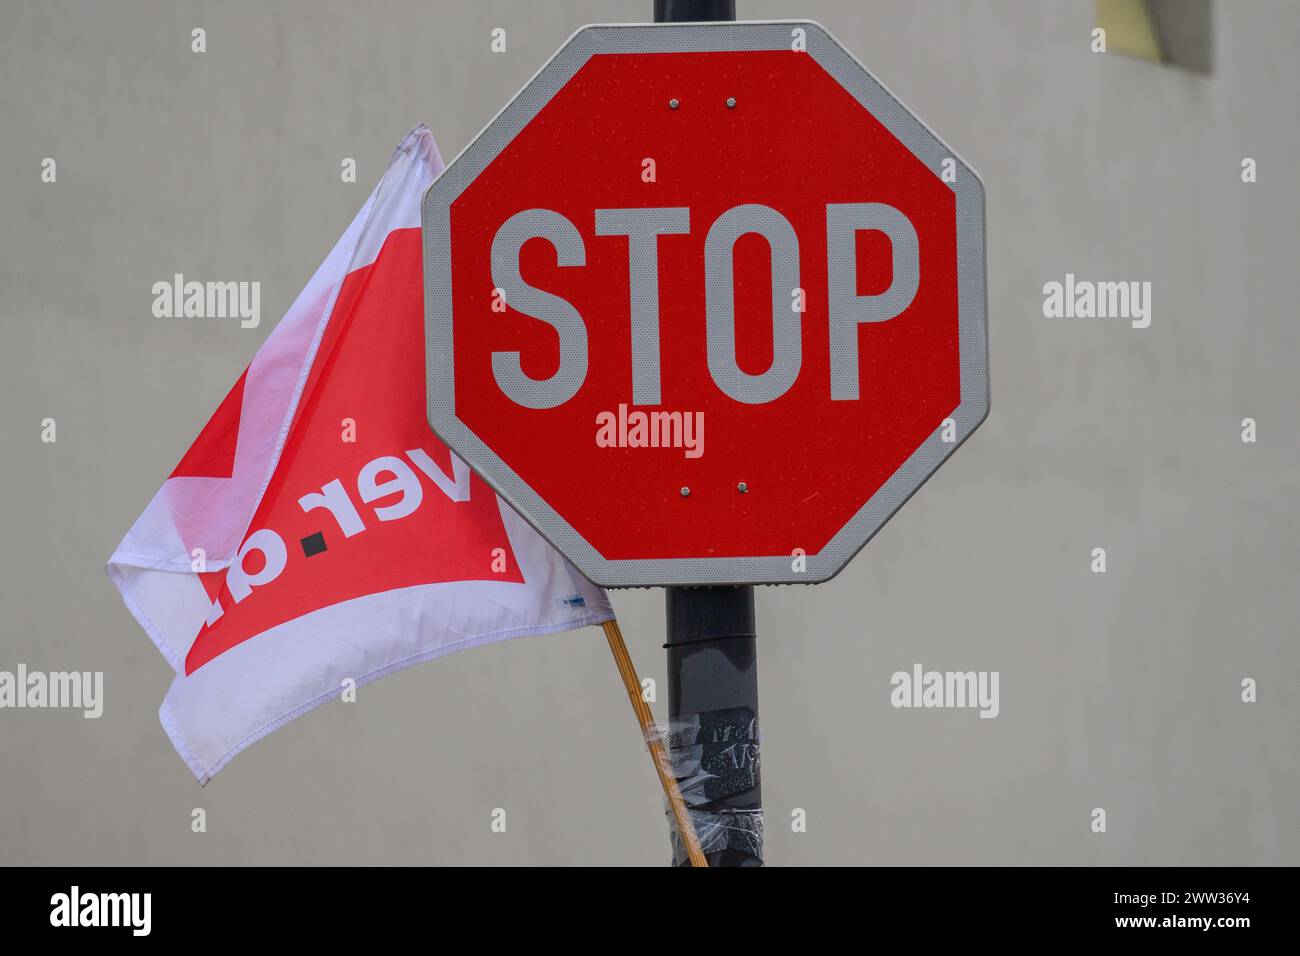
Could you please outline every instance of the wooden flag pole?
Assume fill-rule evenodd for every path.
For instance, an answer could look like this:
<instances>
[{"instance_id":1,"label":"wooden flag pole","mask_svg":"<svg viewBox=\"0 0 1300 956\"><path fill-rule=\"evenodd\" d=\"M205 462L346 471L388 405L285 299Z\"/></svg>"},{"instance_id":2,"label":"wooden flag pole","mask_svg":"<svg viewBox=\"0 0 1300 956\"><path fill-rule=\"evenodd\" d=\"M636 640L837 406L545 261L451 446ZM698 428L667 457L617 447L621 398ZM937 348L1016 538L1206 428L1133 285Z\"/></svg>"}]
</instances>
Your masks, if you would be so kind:
<instances>
[{"instance_id":1,"label":"wooden flag pole","mask_svg":"<svg viewBox=\"0 0 1300 956\"><path fill-rule=\"evenodd\" d=\"M642 695L642 688L616 620L608 620L602 625L621 677L652 757L656 772L670 804L680 837L686 845L691 865L695 867L708 868L708 862L702 850L671 767L662 741L654 726L652 714Z\"/></svg>"}]
</instances>

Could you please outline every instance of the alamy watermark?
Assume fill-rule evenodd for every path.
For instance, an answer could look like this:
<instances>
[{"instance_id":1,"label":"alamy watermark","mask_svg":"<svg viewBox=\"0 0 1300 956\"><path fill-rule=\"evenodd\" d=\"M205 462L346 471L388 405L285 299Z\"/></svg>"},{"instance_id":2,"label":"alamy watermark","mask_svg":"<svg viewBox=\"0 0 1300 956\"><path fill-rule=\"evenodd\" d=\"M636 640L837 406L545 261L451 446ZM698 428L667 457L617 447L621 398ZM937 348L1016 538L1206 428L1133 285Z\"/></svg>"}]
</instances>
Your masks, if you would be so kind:
<instances>
[{"instance_id":1,"label":"alamy watermark","mask_svg":"<svg viewBox=\"0 0 1300 956\"><path fill-rule=\"evenodd\" d=\"M1102 281L1076 280L1074 273L1067 273L1064 282L1050 281L1043 285L1043 315L1048 318L1116 318L1129 319L1133 328L1145 329L1151 324L1151 281Z\"/></svg>"},{"instance_id":2,"label":"alamy watermark","mask_svg":"<svg viewBox=\"0 0 1300 956\"><path fill-rule=\"evenodd\" d=\"M152 314L159 318L239 318L242 328L256 328L260 323L260 282L256 281L186 281L183 274L177 273L170 282L162 281L154 283L151 290L154 296Z\"/></svg>"},{"instance_id":3,"label":"alamy watermark","mask_svg":"<svg viewBox=\"0 0 1300 956\"><path fill-rule=\"evenodd\" d=\"M627 404L620 404L617 411L600 411L595 418L597 429L595 437L596 445L602 448L681 448L686 458L697 459L704 454L704 413L700 411L693 412L671 411L630 411Z\"/></svg>"},{"instance_id":4,"label":"alamy watermark","mask_svg":"<svg viewBox=\"0 0 1300 956\"><path fill-rule=\"evenodd\" d=\"M891 705L896 708L978 708L980 718L996 718L1000 710L999 697L999 671L993 671L924 671L921 663L914 663L911 672L897 671L891 677Z\"/></svg>"},{"instance_id":5,"label":"alamy watermark","mask_svg":"<svg viewBox=\"0 0 1300 956\"><path fill-rule=\"evenodd\" d=\"M55 708L82 709L85 718L99 718L103 711L103 672L53 672L29 671L25 663L19 663L15 671L0 670L0 708Z\"/></svg>"},{"instance_id":6,"label":"alamy watermark","mask_svg":"<svg viewBox=\"0 0 1300 956\"><path fill-rule=\"evenodd\" d=\"M73 885L68 893L56 893L51 898L50 925L54 927L129 927L134 936L148 936L151 931L151 894L147 892L115 893L83 893L77 885Z\"/></svg>"}]
</instances>

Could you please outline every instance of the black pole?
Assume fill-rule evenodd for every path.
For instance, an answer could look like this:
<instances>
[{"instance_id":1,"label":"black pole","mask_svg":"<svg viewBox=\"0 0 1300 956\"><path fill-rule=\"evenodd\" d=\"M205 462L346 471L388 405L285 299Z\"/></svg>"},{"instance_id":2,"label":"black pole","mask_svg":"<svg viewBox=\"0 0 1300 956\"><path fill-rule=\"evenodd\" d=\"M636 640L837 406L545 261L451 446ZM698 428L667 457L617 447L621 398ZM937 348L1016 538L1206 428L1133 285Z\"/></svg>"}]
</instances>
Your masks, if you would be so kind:
<instances>
[{"instance_id":1,"label":"black pole","mask_svg":"<svg viewBox=\"0 0 1300 956\"><path fill-rule=\"evenodd\" d=\"M725 587L668 587L666 595L670 736L669 745L692 820L711 866L762 866L762 812L759 766L758 702L754 593L752 585ZM654 0L654 22L735 21L735 0ZM675 840L675 864L687 862L680 840Z\"/></svg>"},{"instance_id":2,"label":"black pole","mask_svg":"<svg viewBox=\"0 0 1300 956\"><path fill-rule=\"evenodd\" d=\"M691 819L710 866L762 866L762 829L754 593L752 585L731 587L667 588L667 668L669 687L670 751ZM685 851L679 839L674 841L675 864L685 864Z\"/></svg>"},{"instance_id":3,"label":"black pole","mask_svg":"<svg viewBox=\"0 0 1300 956\"><path fill-rule=\"evenodd\" d=\"M735 21L735 0L654 0L654 22L702 22Z\"/></svg>"}]
</instances>

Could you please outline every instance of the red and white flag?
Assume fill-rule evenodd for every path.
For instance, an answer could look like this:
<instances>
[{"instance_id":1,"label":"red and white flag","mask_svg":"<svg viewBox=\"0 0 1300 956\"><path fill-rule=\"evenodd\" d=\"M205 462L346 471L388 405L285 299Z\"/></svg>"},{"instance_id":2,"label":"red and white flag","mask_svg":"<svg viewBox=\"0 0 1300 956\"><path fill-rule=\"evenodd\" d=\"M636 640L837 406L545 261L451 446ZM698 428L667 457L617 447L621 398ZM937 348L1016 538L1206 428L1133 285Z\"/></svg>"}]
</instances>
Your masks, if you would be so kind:
<instances>
[{"instance_id":1,"label":"red and white flag","mask_svg":"<svg viewBox=\"0 0 1300 956\"><path fill-rule=\"evenodd\" d=\"M338 696L349 679L358 685L408 666L479 644L600 623L613 617L605 592L584 579L433 435L426 420L420 202L442 165L432 134L421 125L403 140L378 187L109 560L107 571L136 618L178 673L159 712L162 723L180 755L203 784L239 751L303 713Z\"/></svg>"}]
</instances>

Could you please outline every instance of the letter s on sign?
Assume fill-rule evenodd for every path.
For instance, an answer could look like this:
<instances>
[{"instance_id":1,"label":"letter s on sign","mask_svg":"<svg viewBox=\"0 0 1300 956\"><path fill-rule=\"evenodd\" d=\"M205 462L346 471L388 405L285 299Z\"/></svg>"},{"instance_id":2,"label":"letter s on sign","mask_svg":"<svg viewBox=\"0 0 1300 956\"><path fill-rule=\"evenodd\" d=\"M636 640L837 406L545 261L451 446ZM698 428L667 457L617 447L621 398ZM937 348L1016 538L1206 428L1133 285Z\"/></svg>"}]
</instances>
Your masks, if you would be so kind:
<instances>
[{"instance_id":1,"label":"letter s on sign","mask_svg":"<svg viewBox=\"0 0 1300 956\"><path fill-rule=\"evenodd\" d=\"M522 370L519 352L494 352L491 357L494 376L503 393L518 405L533 409L553 408L571 399L584 383L588 366L587 331L582 317L571 303L559 296L532 286L523 280L519 270L519 254L524 244L532 238L545 238L555 248L557 265L566 266L585 266L585 247L578 229L565 217L551 210L535 208L515 213L499 227L493 239L491 254L492 279L495 286L503 291L510 308L549 324L559 335L560 366L550 378L538 380L528 377Z\"/></svg>"}]
</instances>

